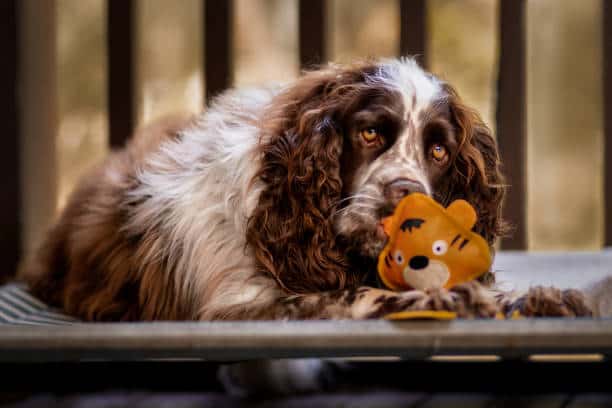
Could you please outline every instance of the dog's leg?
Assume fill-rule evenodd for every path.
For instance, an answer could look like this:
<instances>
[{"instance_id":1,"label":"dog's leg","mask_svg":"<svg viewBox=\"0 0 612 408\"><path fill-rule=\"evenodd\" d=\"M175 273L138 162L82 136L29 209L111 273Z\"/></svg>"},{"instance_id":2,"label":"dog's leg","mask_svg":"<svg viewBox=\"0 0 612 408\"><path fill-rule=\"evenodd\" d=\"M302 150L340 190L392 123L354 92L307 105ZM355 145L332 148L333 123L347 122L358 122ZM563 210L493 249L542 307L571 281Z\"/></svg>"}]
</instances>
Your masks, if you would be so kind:
<instances>
[{"instance_id":1,"label":"dog's leg","mask_svg":"<svg viewBox=\"0 0 612 408\"><path fill-rule=\"evenodd\" d=\"M257 319L261 320L280 319L363 319L381 318L390 313L405 311L432 310L444 310L456 312L459 317L494 317L499 310L495 297L481 285L476 282L460 285L448 290L441 290L396 292L369 287L348 288L342 290L302 295L291 295L278 298L270 303L261 304L256 307L234 306L234 311L222 310L222 316L226 319Z\"/></svg>"}]
</instances>

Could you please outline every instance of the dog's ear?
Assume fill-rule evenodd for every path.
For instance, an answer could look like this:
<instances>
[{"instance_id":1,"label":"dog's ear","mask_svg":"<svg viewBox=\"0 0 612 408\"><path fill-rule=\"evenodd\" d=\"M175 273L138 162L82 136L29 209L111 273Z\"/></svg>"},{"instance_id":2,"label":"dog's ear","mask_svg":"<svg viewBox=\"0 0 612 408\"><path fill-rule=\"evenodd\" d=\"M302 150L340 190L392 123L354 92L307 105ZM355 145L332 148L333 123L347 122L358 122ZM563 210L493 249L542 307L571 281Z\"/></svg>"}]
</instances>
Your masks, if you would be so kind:
<instances>
[{"instance_id":1,"label":"dog's ear","mask_svg":"<svg viewBox=\"0 0 612 408\"><path fill-rule=\"evenodd\" d=\"M497 145L490 131L477 113L462 102L452 87L445 85L452 123L456 130L458 146L458 151L451 165L449 176L445 178L444 185L440 190L438 198L446 205L457 199L465 199L476 209L478 218L474 230L481 235L492 245L498 237L506 233L507 227L501 215L501 211L506 189L505 180L500 168L501 164Z\"/></svg>"},{"instance_id":2,"label":"dog's ear","mask_svg":"<svg viewBox=\"0 0 612 408\"><path fill-rule=\"evenodd\" d=\"M355 86L363 81L363 70L342 70L332 67L307 74L295 85L275 98L266 115L262 125L261 166L256 176L264 186L260 199L248 223L247 241L254 250L258 266L262 272L276 279L281 286L291 292L304 293L343 288L354 278L347 274L347 262L344 252L337 247L332 221L332 216L341 197L342 187L340 165L343 143L341 127L342 117Z\"/></svg>"}]
</instances>

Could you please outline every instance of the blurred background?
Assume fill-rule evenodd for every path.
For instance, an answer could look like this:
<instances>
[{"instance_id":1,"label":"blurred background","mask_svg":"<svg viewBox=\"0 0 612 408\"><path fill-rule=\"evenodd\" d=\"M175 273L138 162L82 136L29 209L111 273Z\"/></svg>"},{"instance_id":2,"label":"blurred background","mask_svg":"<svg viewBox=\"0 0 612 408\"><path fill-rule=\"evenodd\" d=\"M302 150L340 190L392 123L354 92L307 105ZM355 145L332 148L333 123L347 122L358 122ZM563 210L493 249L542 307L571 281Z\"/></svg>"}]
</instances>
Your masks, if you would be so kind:
<instances>
[{"instance_id":1,"label":"blurred background","mask_svg":"<svg viewBox=\"0 0 612 408\"><path fill-rule=\"evenodd\" d=\"M602 0L527 0L527 14L528 246L530 250L601 249L603 239L603 137L600 9ZM105 24L105 0L58 0L58 83L60 117L56 148L59 178L57 208L62 208L68 194L83 171L107 155ZM137 5L137 104L139 125L171 111L200 111L203 103L201 16L200 0L138 0ZM428 0L428 64L432 71L453 83L467 102L478 109L487 123L494 129L498 45L497 30L498 0ZM234 81L236 86L255 85L290 80L299 75L298 46L298 2L294 0L235 0ZM330 16L328 23L330 60L344 61L367 56L395 56L398 48L400 21L397 0L329 0Z\"/></svg>"}]
</instances>

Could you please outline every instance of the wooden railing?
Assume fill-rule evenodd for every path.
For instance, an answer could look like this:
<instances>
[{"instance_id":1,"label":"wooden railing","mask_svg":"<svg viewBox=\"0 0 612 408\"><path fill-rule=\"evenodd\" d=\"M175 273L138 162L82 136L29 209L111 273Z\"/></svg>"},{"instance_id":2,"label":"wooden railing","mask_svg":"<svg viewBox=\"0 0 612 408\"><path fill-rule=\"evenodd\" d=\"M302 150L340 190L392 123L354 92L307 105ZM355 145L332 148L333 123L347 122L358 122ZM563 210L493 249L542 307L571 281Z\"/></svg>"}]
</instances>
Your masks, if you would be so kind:
<instances>
[{"instance_id":1,"label":"wooden railing","mask_svg":"<svg viewBox=\"0 0 612 408\"><path fill-rule=\"evenodd\" d=\"M526 233L526 47L525 0L499 0L499 65L496 130L505 170L511 186L505 207L505 215L515 227L514 234L502 242L504 249L525 249L527 244ZM1 0L0 5L0 51L4 61L0 65L0 126L4 147L0 154L0 179L4 188L0 204L0 275L13 272L19 260L21 235L22 207L20 200L20 139L19 112L17 106L21 69L18 65L19 57L19 0ZM134 81L135 63L134 42L135 0L107 0L108 60L108 97L109 143L111 147L121 147L130 136L135 125ZM209 0L203 2L203 15L206 100L232 85L232 38L233 0ZM327 61L326 46L326 26L328 17L326 0L299 0L299 58L302 68ZM398 55L418 55L423 64L427 64L426 38L428 29L426 22L426 0L398 0L401 25ZM612 1L603 1L604 111L605 157L612 157ZM612 202L612 160L605 160L605 246L612 244Z\"/></svg>"}]
</instances>

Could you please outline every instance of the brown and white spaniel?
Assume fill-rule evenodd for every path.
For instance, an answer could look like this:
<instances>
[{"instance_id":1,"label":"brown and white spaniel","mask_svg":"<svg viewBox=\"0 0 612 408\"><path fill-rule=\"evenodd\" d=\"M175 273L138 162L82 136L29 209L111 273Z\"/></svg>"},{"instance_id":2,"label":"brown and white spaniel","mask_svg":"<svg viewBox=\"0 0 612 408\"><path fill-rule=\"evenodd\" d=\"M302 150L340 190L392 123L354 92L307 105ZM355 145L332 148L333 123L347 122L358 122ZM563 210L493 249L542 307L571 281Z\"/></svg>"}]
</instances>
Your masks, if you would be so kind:
<instances>
[{"instance_id":1,"label":"brown and white spaniel","mask_svg":"<svg viewBox=\"0 0 612 408\"><path fill-rule=\"evenodd\" d=\"M379 223L402 197L415 191L428 193L444 204L458 198L467 199L478 211L477 231L491 243L506 229L500 213L505 187L495 140L478 115L463 104L451 86L421 69L412 59L361 62L346 66L333 65L307 73L293 83L280 89L233 90L221 95L200 117L158 123L139 131L125 149L112 153L105 162L83 178L41 248L23 275L38 296L78 317L89 320L158 320L373 318L394 311L428 308L453 310L464 316L490 316L518 308L527 314L586 315L590 313L579 292L537 288L517 299L502 295L475 282L449 290L396 293L375 287L375 260L385 241Z\"/></svg>"}]
</instances>

